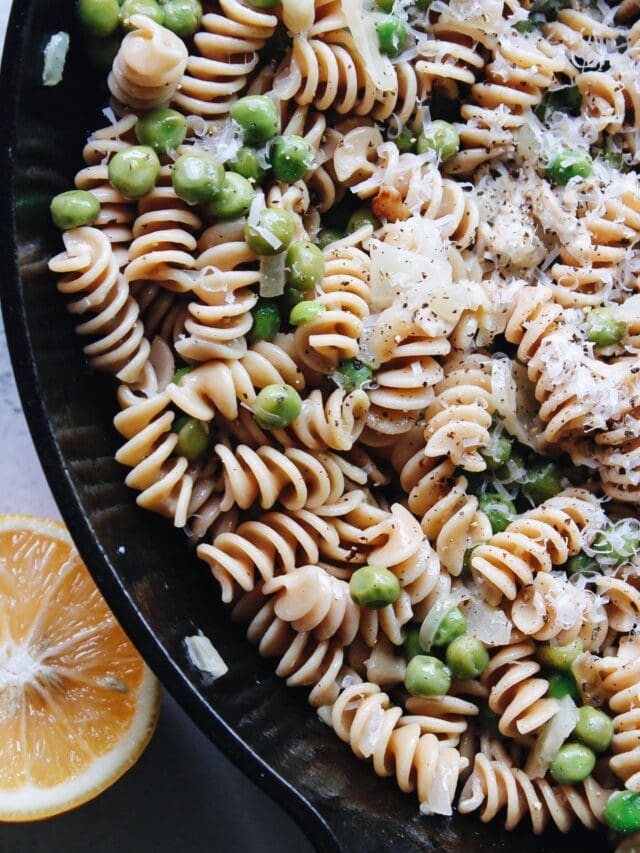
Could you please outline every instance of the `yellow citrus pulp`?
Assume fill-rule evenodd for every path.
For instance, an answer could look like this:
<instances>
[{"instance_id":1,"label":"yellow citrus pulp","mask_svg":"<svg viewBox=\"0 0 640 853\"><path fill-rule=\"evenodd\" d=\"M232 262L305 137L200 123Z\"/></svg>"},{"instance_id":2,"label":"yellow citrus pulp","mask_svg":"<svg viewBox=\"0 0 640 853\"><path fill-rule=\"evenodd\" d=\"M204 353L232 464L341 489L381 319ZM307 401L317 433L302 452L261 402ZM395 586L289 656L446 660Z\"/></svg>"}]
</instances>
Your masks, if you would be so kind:
<instances>
[{"instance_id":1,"label":"yellow citrus pulp","mask_svg":"<svg viewBox=\"0 0 640 853\"><path fill-rule=\"evenodd\" d=\"M64 525L28 516L0 516L0 821L24 821L47 817L87 802L114 782L135 763L150 739L156 724L160 701L160 687L112 615L76 551Z\"/></svg>"}]
</instances>

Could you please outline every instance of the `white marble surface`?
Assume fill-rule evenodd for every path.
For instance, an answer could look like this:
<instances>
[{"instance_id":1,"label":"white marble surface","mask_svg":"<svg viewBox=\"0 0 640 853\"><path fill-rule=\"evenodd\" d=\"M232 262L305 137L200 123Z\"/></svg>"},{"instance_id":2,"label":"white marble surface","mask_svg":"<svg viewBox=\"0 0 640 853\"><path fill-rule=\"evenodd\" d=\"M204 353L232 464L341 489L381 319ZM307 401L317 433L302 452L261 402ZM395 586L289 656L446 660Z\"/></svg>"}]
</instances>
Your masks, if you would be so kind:
<instances>
[{"instance_id":1,"label":"white marble surface","mask_svg":"<svg viewBox=\"0 0 640 853\"><path fill-rule=\"evenodd\" d=\"M152 853L205 853L233 851L237 853L310 853L311 849L294 823L221 755L169 697L165 696L158 729L150 746L134 768L95 801L70 813L39 824L0 825L0 851L27 853L87 853ZM0 513L24 513L60 519L60 514L47 485L23 415L9 359L5 334L0 316L0 473L3 487L0 491ZM0 0L0 54L10 7L10 0Z\"/></svg>"}]
</instances>

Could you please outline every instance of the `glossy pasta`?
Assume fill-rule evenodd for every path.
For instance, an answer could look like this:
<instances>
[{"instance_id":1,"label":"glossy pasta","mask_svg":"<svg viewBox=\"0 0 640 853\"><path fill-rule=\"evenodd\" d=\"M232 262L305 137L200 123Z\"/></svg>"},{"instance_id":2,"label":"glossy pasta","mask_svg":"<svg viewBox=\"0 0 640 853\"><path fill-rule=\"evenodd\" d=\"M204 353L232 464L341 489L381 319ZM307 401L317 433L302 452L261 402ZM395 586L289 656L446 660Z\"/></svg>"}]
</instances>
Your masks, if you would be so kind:
<instances>
[{"instance_id":1,"label":"glossy pasta","mask_svg":"<svg viewBox=\"0 0 640 853\"><path fill-rule=\"evenodd\" d=\"M49 261L92 366L118 378L116 427L124 442L116 455L139 505L185 531L236 621L289 686L304 688L319 716L360 760L416 797L425 820L458 813L540 832L577 826L640 832L640 668L636 635L640 625L640 47L638 4L456 0L387 5L367 0L262 3L238 0L185 1L195 14L192 35L185 39L145 15L133 14L107 77L108 125L88 136L73 191L52 200L52 219L63 231L64 249ZM147 146L143 166L126 159L138 144ZM620 809L630 796L639 817Z\"/></svg>"}]
</instances>

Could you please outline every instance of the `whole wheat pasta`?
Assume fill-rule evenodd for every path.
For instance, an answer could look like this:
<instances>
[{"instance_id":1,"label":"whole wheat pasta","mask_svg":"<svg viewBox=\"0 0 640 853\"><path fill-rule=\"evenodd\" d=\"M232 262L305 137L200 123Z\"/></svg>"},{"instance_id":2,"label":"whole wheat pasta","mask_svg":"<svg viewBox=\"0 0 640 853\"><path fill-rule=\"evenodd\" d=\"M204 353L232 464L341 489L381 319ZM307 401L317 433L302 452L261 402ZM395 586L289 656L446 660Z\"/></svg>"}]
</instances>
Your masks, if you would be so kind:
<instances>
[{"instance_id":1,"label":"whole wheat pasta","mask_svg":"<svg viewBox=\"0 0 640 853\"><path fill-rule=\"evenodd\" d=\"M424 820L458 812L531 829L620 826L621 791L640 808L640 669L636 636L640 623L640 85L640 26L629 3L443 0L417 5L396 2L388 14L366 0L283 1L268 9L253 0L208 0L188 42L146 16L133 15L109 75L109 124L88 136L72 193L52 200L53 221L64 230L64 250L49 262L82 334L90 366L118 376L116 428L125 442L116 455L138 504L184 529L236 620L289 686L307 688L311 705L357 758L417 797ZM138 175L129 150L140 143L154 148L160 167L148 151Z\"/></svg>"}]
</instances>

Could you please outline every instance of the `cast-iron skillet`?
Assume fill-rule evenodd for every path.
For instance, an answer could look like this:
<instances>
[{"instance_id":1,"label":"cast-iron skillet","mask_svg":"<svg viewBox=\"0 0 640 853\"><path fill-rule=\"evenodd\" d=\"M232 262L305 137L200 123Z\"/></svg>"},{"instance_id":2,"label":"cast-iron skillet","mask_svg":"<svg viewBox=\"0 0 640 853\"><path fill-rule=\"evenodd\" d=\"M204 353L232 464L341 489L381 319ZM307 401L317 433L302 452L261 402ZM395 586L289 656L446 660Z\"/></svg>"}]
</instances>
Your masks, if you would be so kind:
<instances>
[{"instance_id":1,"label":"cast-iron skillet","mask_svg":"<svg viewBox=\"0 0 640 853\"><path fill-rule=\"evenodd\" d=\"M306 702L305 693L287 688L274 674L273 663L260 658L225 612L207 568L187 549L181 532L136 506L134 494L123 485L125 472L112 458L121 440L111 425L115 409L114 382L87 369L71 318L47 268L47 258L61 248L60 236L48 220L49 197L72 185L72 176L81 164L81 148L90 131L106 125L100 109L107 105L104 73L94 73L80 47L84 37L74 29L73 0L15 0L7 35L0 89L0 234L3 311L15 375L36 448L57 503L81 553L118 619L165 686L215 744L299 822L320 851L484 851L489 850L558 851L568 842L553 832L536 841L525 826L515 834L506 834L497 822L487 827L474 818L430 819L420 816L414 796L400 794L393 780L381 780L326 728ZM229 675L209 685L185 657L184 638L201 630L209 637L229 664ZM73 45L61 86L41 87L42 49L51 32L69 30ZM603 838L575 831L570 843L601 850Z\"/></svg>"}]
</instances>

